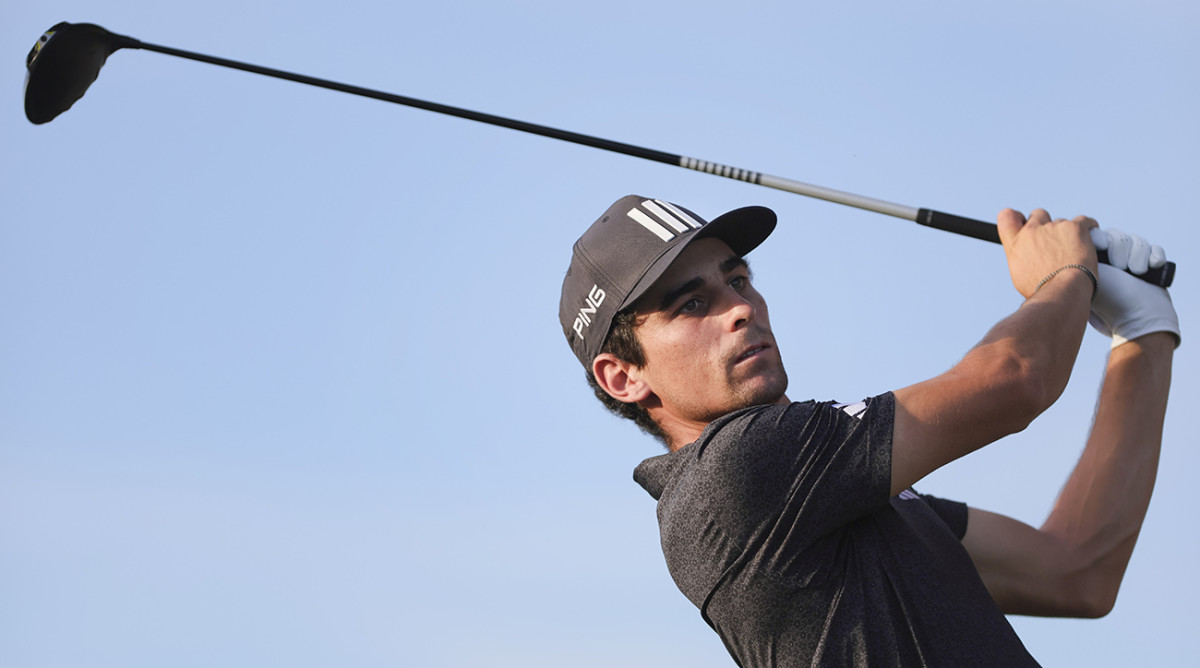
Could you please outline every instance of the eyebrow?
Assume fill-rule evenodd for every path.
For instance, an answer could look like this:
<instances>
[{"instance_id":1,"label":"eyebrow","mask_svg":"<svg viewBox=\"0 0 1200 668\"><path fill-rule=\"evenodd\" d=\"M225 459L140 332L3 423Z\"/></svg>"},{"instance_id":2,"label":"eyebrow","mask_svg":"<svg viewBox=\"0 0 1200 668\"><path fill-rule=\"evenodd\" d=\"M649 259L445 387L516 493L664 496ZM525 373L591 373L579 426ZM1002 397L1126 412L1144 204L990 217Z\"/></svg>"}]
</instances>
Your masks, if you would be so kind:
<instances>
[{"instance_id":1,"label":"eyebrow","mask_svg":"<svg viewBox=\"0 0 1200 668\"><path fill-rule=\"evenodd\" d=\"M665 311L681 296L702 286L704 282L701 278L695 277L678 287L665 293L660 301L658 311ZM750 270L748 263L743 257L737 256L732 256L721 263L720 268L721 273L728 273L740 267Z\"/></svg>"}]
</instances>

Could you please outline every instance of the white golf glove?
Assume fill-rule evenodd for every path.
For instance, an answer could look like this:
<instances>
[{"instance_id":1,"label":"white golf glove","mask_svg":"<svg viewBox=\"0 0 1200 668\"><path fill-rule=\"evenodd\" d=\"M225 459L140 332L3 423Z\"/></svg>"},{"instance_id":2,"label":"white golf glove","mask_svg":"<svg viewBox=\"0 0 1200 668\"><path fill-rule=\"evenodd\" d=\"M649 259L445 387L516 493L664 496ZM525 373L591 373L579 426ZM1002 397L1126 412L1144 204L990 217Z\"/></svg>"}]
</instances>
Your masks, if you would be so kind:
<instances>
[{"instance_id":1,"label":"white golf glove","mask_svg":"<svg viewBox=\"0 0 1200 668\"><path fill-rule=\"evenodd\" d=\"M1098 289L1092 304L1089 323L1101 333L1112 338L1112 348L1141 336L1155 332L1166 331L1175 334L1177 347L1181 341L1178 318L1167 290L1130 275L1125 270L1138 274L1163 266L1167 260L1162 247L1149 244L1145 239L1113 229L1105 230L1091 229L1091 236L1096 249L1107 251L1110 265L1099 264Z\"/></svg>"}]
</instances>

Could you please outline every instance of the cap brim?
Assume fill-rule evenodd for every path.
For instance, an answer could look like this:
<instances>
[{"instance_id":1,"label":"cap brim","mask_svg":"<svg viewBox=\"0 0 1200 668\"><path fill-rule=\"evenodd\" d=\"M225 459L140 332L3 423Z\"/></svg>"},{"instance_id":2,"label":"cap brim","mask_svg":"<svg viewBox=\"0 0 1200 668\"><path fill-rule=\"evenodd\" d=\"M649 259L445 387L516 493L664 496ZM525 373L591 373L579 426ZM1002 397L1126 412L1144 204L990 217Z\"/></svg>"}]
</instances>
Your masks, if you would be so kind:
<instances>
[{"instance_id":1,"label":"cap brim","mask_svg":"<svg viewBox=\"0 0 1200 668\"><path fill-rule=\"evenodd\" d=\"M733 210L719 216L704 226L684 242L677 245L655 261L633 288L617 310L622 310L634 304L663 275L678 256L692 243L702 238L717 238L724 242L739 256L744 256L760 245L773 231L777 223L777 216L771 209L760 206L750 206Z\"/></svg>"},{"instance_id":2,"label":"cap brim","mask_svg":"<svg viewBox=\"0 0 1200 668\"><path fill-rule=\"evenodd\" d=\"M715 237L721 239L739 256L744 256L762 243L773 231L777 223L777 217L773 210L760 206L750 206L733 210L715 218L698 232L693 240L688 240L689 244L697 238Z\"/></svg>"}]
</instances>

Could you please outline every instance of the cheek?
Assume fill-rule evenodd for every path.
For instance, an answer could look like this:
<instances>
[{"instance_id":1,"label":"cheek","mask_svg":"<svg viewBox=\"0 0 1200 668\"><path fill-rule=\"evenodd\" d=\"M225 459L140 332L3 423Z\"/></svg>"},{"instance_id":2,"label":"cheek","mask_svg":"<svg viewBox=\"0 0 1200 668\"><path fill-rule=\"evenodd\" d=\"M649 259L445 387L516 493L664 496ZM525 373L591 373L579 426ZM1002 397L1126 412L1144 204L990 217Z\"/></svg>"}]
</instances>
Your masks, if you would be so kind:
<instances>
[{"instance_id":1,"label":"cheek","mask_svg":"<svg viewBox=\"0 0 1200 668\"><path fill-rule=\"evenodd\" d=\"M764 330L771 331L770 317L767 305L761 297L754 303L755 313L755 319L758 326Z\"/></svg>"},{"instance_id":2,"label":"cheek","mask_svg":"<svg viewBox=\"0 0 1200 668\"><path fill-rule=\"evenodd\" d=\"M757 316L765 321L769 317L767 304L764 297L755 290L754 296L751 300L751 302L754 306Z\"/></svg>"},{"instance_id":3,"label":"cheek","mask_svg":"<svg viewBox=\"0 0 1200 668\"><path fill-rule=\"evenodd\" d=\"M702 353L693 342L685 341L678 341L664 345L660 352L660 367L664 372L674 375L678 375L694 373L701 368L704 357Z\"/></svg>"},{"instance_id":4,"label":"cheek","mask_svg":"<svg viewBox=\"0 0 1200 668\"><path fill-rule=\"evenodd\" d=\"M674 332L669 336L656 337L653 342L644 342L643 347L650 372L661 380L676 382L699 378L712 363L713 352L699 343L702 339L699 332L689 330Z\"/></svg>"}]
</instances>

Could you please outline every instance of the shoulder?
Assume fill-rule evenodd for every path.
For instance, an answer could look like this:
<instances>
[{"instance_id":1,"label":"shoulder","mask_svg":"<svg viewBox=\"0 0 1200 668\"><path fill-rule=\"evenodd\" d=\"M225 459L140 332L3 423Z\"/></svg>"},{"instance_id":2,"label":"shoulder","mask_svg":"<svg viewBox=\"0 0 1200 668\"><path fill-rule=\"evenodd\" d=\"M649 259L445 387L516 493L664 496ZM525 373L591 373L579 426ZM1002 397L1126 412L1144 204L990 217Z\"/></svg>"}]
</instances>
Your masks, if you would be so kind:
<instances>
[{"instance_id":1,"label":"shoulder","mask_svg":"<svg viewBox=\"0 0 1200 668\"><path fill-rule=\"evenodd\" d=\"M776 479L782 484L816 475L818 471L832 469L839 472L868 471L874 472L889 470L893 408L891 395L887 393L853 405L812 401L778 405L757 406L732 413L711 423L697 441L678 451L688 462L687 466L703 477L718 479L725 484L743 484L752 488Z\"/></svg>"},{"instance_id":2,"label":"shoulder","mask_svg":"<svg viewBox=\"0 0 1200 668\"><path fill-rule=\"evenodd\" d=\"M853 433L889 438L894 414L894 396L889 392L851 404L809 401L756 406L733 412L710 423L696 442L685 447L695 449L697 457L711 456L725 446L736 444L740 447L767 446L791 443L801 443L815 439L849 436Z\"/></svg>"}]
</instances>

